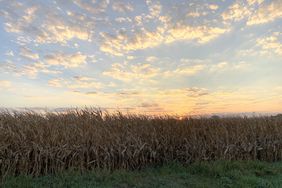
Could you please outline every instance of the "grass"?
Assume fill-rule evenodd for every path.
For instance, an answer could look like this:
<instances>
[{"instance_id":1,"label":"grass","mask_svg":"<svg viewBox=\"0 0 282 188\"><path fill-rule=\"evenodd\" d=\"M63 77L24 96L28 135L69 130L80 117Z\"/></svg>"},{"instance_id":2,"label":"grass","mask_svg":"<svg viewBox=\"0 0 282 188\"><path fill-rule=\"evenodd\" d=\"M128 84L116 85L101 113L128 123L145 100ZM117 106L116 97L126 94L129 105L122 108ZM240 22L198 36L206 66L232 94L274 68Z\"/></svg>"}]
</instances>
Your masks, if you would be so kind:
<instances>
[{"instance_id":1,"label":"grass","mask_svg":"<svg viewBox=\"0 0 282 188\"><path fill-rule=\"evenodd\" d=\"M30 112L0 112L0 179L9 176L27 175L38 176L59 173L71 169L83 172L99 169L115 170L120 169L135 170L145 168L149 166L158 166L172 162L176 162L185 165L200 161L231 160L256 160L276 162L282 159L282 116L260 117L199 118L188 118L179 119L171 116L153 117L138 115L108 114L100 111L88 109L70 111L63 113L53 113L41 114Z\"/></svg>"},{"instance_id":2,"label":"grass","mask_svg":"<svg viewBox=\"0 0 282 188\"><path fill-rule=\"evenodd\" d=\"M217 161L213 162L199 162L185 166L178 163L171 163L158 167L150 167L139 170L130 171L128 170L115 170L111 172L107 170L93 170L88 172L80 173L76 171L70 171L61 173L54 175L48 175L36 177L28 176L19 176L17 177L11 176L7 178L3 185L4 188L75 188L98 187L118 187L122 188L131 187L158 187L169 188L173 187L214 188L267 188L277 188L282 187L282 162L270 163L258 161Z\"/></svg>"}]
</instances>

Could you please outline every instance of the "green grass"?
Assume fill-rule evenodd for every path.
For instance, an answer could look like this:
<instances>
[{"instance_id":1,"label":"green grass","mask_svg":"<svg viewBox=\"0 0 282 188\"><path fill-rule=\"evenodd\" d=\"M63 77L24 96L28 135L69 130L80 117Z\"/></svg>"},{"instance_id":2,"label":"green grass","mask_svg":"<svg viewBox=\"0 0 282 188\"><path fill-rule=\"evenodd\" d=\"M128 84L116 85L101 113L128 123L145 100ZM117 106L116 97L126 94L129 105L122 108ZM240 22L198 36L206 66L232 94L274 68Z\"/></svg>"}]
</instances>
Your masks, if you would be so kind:
<instances>
[{"instance_id":1,"label":"green grass","mask_svg":"<svg viewBox=\"0 0 282 188\"><path fill-rule=\"evenodd\" d=\"M207 162L195 163L185 167L179 164L170 164L160 167L148 168L137 171L118 170L111 172L103 170L87 172L82 174L77 172L66 172L61 174L37 177L24 176L12 177L7 177L2 186L6 188L75 188L98 187L160 187L169 188L167 187L179 188L183 187L202 188L208 187L209 188L217 187L232 188L246 188L250 187L259 188L268 188L272 187L277 188L282 187L282 162L270 163L255 161L218 161L214 162Z\"/></svg>"}]
</instances>

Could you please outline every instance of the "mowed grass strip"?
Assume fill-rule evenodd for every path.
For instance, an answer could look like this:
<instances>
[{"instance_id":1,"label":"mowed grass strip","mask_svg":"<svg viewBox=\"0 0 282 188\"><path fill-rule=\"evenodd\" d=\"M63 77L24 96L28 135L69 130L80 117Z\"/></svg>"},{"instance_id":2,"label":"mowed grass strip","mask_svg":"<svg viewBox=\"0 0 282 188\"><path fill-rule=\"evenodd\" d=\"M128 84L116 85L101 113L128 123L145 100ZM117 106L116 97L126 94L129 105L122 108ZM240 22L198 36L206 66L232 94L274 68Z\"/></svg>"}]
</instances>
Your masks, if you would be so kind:
<instances>
[{"instance_id":1,"label":"mowed grass strip","mask_svg":"<svg viewBox=\"0 0 282 188\"><path fill-rule=\"evenodd\" d=\"M98 187L108 188L112 187L119 188L135 187L137 188L158 187L169 188L173 187L214 188L219 188L223 187L236 188L282 188L282 162L270 163L255 161L216 161L214 162L200 162L184 166L178 163L172 163L159 167L151 167L140 170L128 171L130 170L113 170L115 171L101 170L91 171L83 173L69 171L55 175L51 175L38 177L27 176L9 177L6 180L3 184L3 188L63 188L67 187L72 188L83 188Z\"/></svg>"}]
</instances>

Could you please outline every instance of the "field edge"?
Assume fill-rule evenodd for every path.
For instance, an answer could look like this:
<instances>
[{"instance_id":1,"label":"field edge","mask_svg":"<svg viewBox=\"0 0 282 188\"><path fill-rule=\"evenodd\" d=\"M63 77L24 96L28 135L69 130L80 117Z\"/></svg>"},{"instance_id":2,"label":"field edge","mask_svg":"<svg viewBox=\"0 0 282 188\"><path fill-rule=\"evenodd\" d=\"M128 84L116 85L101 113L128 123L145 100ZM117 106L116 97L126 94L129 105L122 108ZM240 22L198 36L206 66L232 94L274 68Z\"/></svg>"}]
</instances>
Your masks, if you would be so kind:
<instances>
[{"instance_id":1,"label":"field edge","mask_svg":"<svg viewBox=\"0 0 282 188\"><path fill-rule=\"evenodd\" d=\"M199 162L184 166L179 163L171 163L157 167L148 167L141 170L116 170L112 171L104 170L94 170L82 173L75 171L67 171L54 175L48 175L36 177L26 176L13 176L7 177L2 183L3 188L15 188L19 187L33 188L37 187L41 188L54 187L69 187L73 188L80 187L197 187L271 187L275 188L282 187L282 162L276 162L272 163L260 161L212 161L210 162Z\"/></svg>"}]
</instances>

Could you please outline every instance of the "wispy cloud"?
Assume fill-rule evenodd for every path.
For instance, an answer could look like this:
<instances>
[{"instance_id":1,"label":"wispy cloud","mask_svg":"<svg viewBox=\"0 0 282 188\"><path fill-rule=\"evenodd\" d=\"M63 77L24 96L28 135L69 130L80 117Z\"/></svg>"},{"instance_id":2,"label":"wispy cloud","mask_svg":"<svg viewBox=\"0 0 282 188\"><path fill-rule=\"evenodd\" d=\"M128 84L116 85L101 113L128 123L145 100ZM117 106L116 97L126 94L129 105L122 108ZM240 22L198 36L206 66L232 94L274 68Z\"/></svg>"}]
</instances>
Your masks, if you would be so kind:
<instances>
[{"instance_id":1,"label":"wispy cloud","mask_svg":"<svg viewBox=\"0 0 282 188\"><path fill-rule=\"evenodd\" d=\"M205 69L206 67L206 65L202 64L198 64L200 65L182 66L184 65L180 66L173 70L169 70L164 72L163 74L165 77L169 77L186 76L191 76L197 74L201 71Z\"/></svg>"},{"instance_id":2,"label":"wispy cloud","mask_svg":"<svg viewBox=\"0 0 282 188\"><path fill-rule=\"evenodd\" d=\"M274 32L269 36L268 36L257 39L257 45L263 50L259 52L263 54L274 54L272 53L279 55L277 56L282 56L282 45L281 41L282 35L280 32Z\"/></svg>"},{"instance_id":3,"label":"wispy cloud","mask_svg":"<svg viewBox=\"0 0 282 188\"><path fill-rule=\"evenodd\" d=\"M44 58L46 62L48 65L57 66L62 66L66 68L71 68L78 67L86 63L86 60L87 56L79 52L78 52L74 54L67 54L59 52L58 53L54 53L46 55Z\"/></svg>"},{"instance_id":4,"label":"wispy cloud","mask_svg":"<svg viewBox=\"0 0 282 188\"><path fill-rule=\"evenodd\" d=\"M32 50L31 50L26 47L21 47L20 51L20 55L25 58L32 60L37 60L39 59L39 55L37 53L33 53Z\"/></svg>"},{"instance_id":5,"label":"wispy cloud","mask_svg":"<svg viewBox=\"0 0 282 188\"><path fill-rule=\"evenodd\" d=\"M250 6L246 3L244 1L238 0L237 0L229 7L228 8L225 12L223 12L222 16L223 20L228 21L239 21L243 19L247 18L252 14L252 10ZM252 4L254 3L250 1L250 4Z\"/></svg>"},{"instance_id":6,"label":"wispy cloud","mask_svg":"<svg viewBox=\"0 0 282 188\"><path fill-rule=\"evenodd\" d=\"M0 80L0 89L3 89L11 87L11 82L7 80Z\"/></svg>"},{"instance_id":7,"label":"wispy cloud","mask_svg":"<svg viewBox=\"0 0 282 188\"><path fill-rule=\"evenodd\" d=\"M90 1L78 0L74 0L74 3L79 7L84 10L89 12L90 13L95 15L96 14L102 13L106 11L106 9L108 6L110 2L109 0Z\"/></svg>"},{"instance_id":8,"label":"wispy cloud","mask_svg":"<svg viewBox=\"0 0 282 188\"><path fill-rule=\"evenodd\" d=\"M131 4L122 2L123 1L114 1L112 5L112 9L115 11L122 12L122 13L130 11L128 12L130 12L134 10L133 6Z\"/></svg>"},{"instance_id":9,"label":"wispy cloud","mask_svg":"<svg viewBox=\"0 0 282 188\"><path fill-rule=\"evenodd\" d=\"M101 45L100 50L114 55L120 56L131 51L134 51L142 49L151 48L162 45L163 44L167 44L179 41L195 41L198 43L206 43L229 31L229 28L208 27L204 26L194 27L192 26L178 24L168 30L164 30L164 28L159 27L153 32L145 30L138 32L133 36L129 36L126 32L121 31L114 35L110 35L106 33L101 34L103 41Z\"/></svg>"},{"instance_id":10,"label":"wispy cloud","mask_svg":"<svg viewBox=\"0 0 282 188\"><path fill-rule=\"evenodd\" d=\"M5 28L7 32L17 33L24 34L27 42L32 41L38 43L66 43L66 41L76 38L82 40L89 40L91 37L91 31L90 26L84 25L83 26L79 24L79 18L74 19L70 15L69 18L65 16L64 17L60 16L57 12L48 7L43 7L43 5L39 5L27 8L21 3L10 2L12 3L6 3L5 5L9 11L5 10L1 11L5 20ZM40 22L40 24L37 23Z\"/></svg>"},{"instance_id":11,"label":"wispy cloud","mask_svg":"<svg viewBox=\"0 0 282 188\"><path fill-rule=\"evenodd\" d=\"M247 25L251 25L262 24L274 21L274 20L282 17L282 10L281 12L282 6L282 1L276 0L274 1L273 1L269 4L265 4L259 7L257 11L250 17L247 23Z\"/></svg>"},{"instance_id":12,"label":"wispy cloud","mask_svg":"<svg viewBox=\"0 0 282 188\"><path fill-rule=\"evenodd\" d=\"M41 73L54 75L52 74L58 74L63 73L59 70L53 69L48 65L45 64L41 62L39 62L28 64L22 65L18 65L12 62L6 62L2 64L1 63L0 69L1 73L12 76L14 75L18 77L20 76L24 76L28 78L34 79L37 78L38 74Z\"/></svg>"},{"instance_id":13,"label":"wispy cloud","mask_svg":"<svg viewBox=\"0 0 282 188\"><path fill-rule=\"evenodd\" d=\"M21 17L13 17L18 13L14 12L16 10L23 9L23 5L20 3L12 2L11 4L10 11L3 10L1 11L5 19L6 17L7 21L5 24L5 29L8 33L9 32L19 33L25 30L28 30L29 25L32 23L35 18L36 11L38 10L38 7L35 6L33 7L26 8L23 12Z\"/></svg>"},{"instance_id":14,"label":"wispy cloud","mask_svg":"<svg viewBox=\"0 0 282 188\"><path fill-rule=\"evenodd\" d=\"M149 81L150 80L154 77L155 77L160 73L160 69L152 66L153 65L147 64L143 64L126 66L125 64L119 64L117 63L112 65L111 69L104 72L103 71L103 75L105 75L111 77L115 79L120 80L127 82L133 82L147 80Z\"/></svg>"},{"instance_id":15,"label":"wispy cloud","mask_svg":"<svg viewBox=\"0 0 282 188\"><path fill-rule=\"evenodd\" d=\"M103 87L103 84L102 84L95 79L91 77L81 76L75 76L69 79L59 78L52 79L48 81L48 85L51 87L62 88L66 88L74 90L75 89L99 89Z\"/></svg>"},{"instance_id":16,"label":"wispy cloud","mask_svg":"<svg viewBox=\"0 0 282 188\"><path fill-rule=\"evenodd\" d=\"M282 17L282 15L281 11L282 5L281 1L275 1L277 0L272 1L256 0L248 0L245 2L240 0L236 0L225 12L222 13L222 17L224 21L230 22L231 21L235 21L246 20L246 24L249 26L253 25L262 24L274 21L275 20Z\"/></svg>"}]
</instances>

